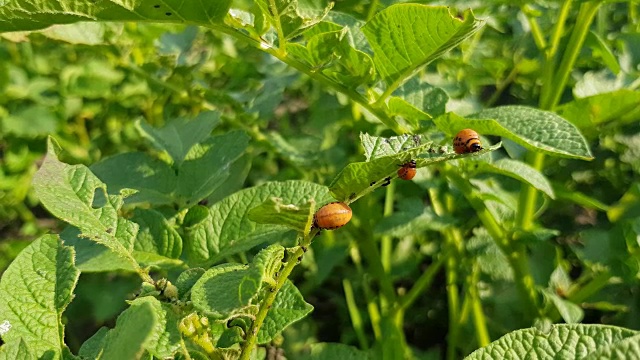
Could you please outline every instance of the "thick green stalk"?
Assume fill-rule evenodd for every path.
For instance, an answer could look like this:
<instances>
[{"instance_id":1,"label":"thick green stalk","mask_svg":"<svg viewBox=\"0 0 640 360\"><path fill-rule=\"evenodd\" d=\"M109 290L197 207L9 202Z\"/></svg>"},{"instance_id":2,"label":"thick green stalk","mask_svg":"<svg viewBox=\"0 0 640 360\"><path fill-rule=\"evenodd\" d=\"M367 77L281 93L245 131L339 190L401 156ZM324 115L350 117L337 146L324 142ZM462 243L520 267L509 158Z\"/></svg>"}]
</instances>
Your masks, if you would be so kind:
<instances>
[{"instance_id":1,"label":"thick green stalk","mask_svg":"<svg viewBox=\"0 0 640 360\"><path fill-rule=\"evenodd\" d=\"M376 13L378 9L380 0L372 0L369 5L369 8L367 14L367 21L371 20L374 16Z\"/></svg>"},{"instance_id":2,"label":"thick green stalk","mask_svg":"<svg viewBox=\"0 0 640 360\"><path fill-rule=\"evenodd\" d=\"M554 61L569 10L571 1L567 0L563 5L557 22L553 32L549 50L546 54L547 58L545 65L544 83L541 93L540 108L544 110L552 110L558 103L566 85L568 78L578 56L593 20L601 3L597 1L586 2L581 4L575 26L572 32L566 49L556 72L554 73L555 65ZM516 218L516 227L526 230L532 228L538 192L533 186L523 185L520 193L519 206ZM537 170L541 170L544 163L544 155L540 153L528 153L527 162Z\"/></svg>"},{"instance_id":3,"label":"thick green stalk","mask_svg":"<svg viewBox=\"0 0 640 360\"><path fill-rule=\"evenodd\" d=\"M547 59L554 57L556 53L561 40L562 36L564 32L564 26L569 15L571 6L573 0L566 0L564 1L553 29L552 34L550 41L550 46L546 54Z\"/></svg>"},{"instance_id":4,"label":"thick green stalk","mask_svg":"<svg viewBox=\"0 0 640 360\"><path fill-rule=\"evenodd\" d=\"M476 333L476 337L479 347L483 347L487 345L491 342L489 335L480 297L478 293L479 267L475 262L468 286L468 297L471 304L473 316L473 320Z\"/></svg>"},{"instance_id":5,"label":"thick green stalk","mask_svg":"<svg viewBox=\"0 0 640 360\"><path fill-rule=\"evenodd\" d=\"M554 78L554 71L556 67L556 56L561 39L564 32L565 24L569 15L572 2L572 0L565 0L561 8L557 19L553 29L548 48L542 49L544 56L544 66L542 79L543 81L543 85L541 91L539 103L541 105L547 103L547 99L550 95L550 91L554 88L549 84L553 84ZM547 107L542 109L549 110Z\"/></svg>"},{"instance_id":6,"label":"thick green stalk","mask_svg":"<svg viewBox=\"0 0 640 360\"><path fill-rule=\"evenodd\" d=\"M478 195L477 192L466 179L462 178L456 171L448 170L444 172L450 182L454 184L464 195L475 210L475 213L503 253L505 254L513 271L516 284L524 302L525 315L531 315L536 316L539 314L538 303L538 297L534 279L531 274L524 246L517 246L511 242L506 233L486 207L484 203Z\"/></svg>"},{"instance_id":7,"label":"thick green stalk","mask_svg":"<svg viewBox=\"0 0 640 360\"><path fill-rule=\"evenodd\" d=\"M362 280L362 286L364 293L370 320L376 340L380 340L382 335L380 326L381 320L380 311L374 295L369 285L368 276L363 269L359 252L357 246L351 246L350 254L359 275Z\"/></svg>"},{"instance_id":8,"label":"thick green stalk","mask_svg":"<svg viewBox=\"0 0 640 360\"><path fill-rule=\"evenodd\" d=\"M297 264L306 251L306 247L309 246L313 238L318 234L319 230L315 228L300 241L300 246L296 247L294 253L289 255L288 259L281 270L274 287L267 295L260 304L258 312L246 336L245 342L242 346L242 351L239 360L249 360L252 352L256 344L259 331L278 293L284 285L286 281Z\"/></svg>"},{"instance_id":9,"label":"thick green stalk","mask_svg":"<svg viewBox=\"0 0 640 360\"><path fill-rule=\"evenodd\" d=\"M456 352L460 327L459 321L460 315L459 289L457 283L458 277L457 273L458 267L458 260L462 244L462 240L458 230L451 228L443 231L444 240L444 247L448 256L445 257L446 285L448 304L448 309L449 331L447 341L447 352L446 359L451 360L456 359ZM447 208L441 199L440 194L437 190L432 188L429 191L430 200L435 213L440 216L447 214Z\"/></svg>"},{"instance_id":10,"label":"thick green stalk","mask_svg":"<svg viewBox=\"0 0 640 360\"><path fill-rule=\"evenodd\" d=\"M350 315L352 326L356 334L361 349L365 350L369 348L369 345L364 331L363 322L357 305L355 299L351 283L346 277L343 281L343 287L348 310Z\"/></svg>"},{"instance_id":11,"label":"thick green stalk","mask_svg":"<svg viewBox=\"0 0 640 360\"><path fill-rule=\"evenodd\" d=\"M570 11L572 0L566 0L564 1L553 29L548 48L544 49L545 61L545 67L543 71L543 86L541 90L540 103L540 107L545 110L550 110L550 107L545 107L551 97L553 97L555 60L559 44L562 37L566 21ZM516 227L522 229L530 229L533 224L533 220L537 198L537 189L529 185L522 184L516 218ZM527 153L527 163L536 169L541 171L544 160L544 155L540 153L532 152Z\"/></svg>"},{"instance_id":12,"label":"thick green stalk","mask_svg":"<svg viewBox=\"0 0 640 360\"><path fill-rule=\"evenodd\" d=\"M602 272L596 274L587 284L583 286L579 289L574 292L571 292L568 297L569 300L575 303L579 303L584 301L590 297L596 294L604 287L608 285L612 277L611 273L607 270L603 270Z\"/></svg>"},{"instance_id":13,"label":"thick green stalk","mask_svg":"<svg viewBox=\"0 0 640 360\"><path fill-rule=\"evenodd\" d=\"M388 235L381 236L381 262L385 272L389 273L391 268L392 244L392 237ZM383 215L385 217L392 215L395 196L395 192L396 182L391 182L386 188L385 201Z\"/></svg>"},{"instance_id":14,"label":"thick green stalk","mask_svg":"<svg viewBox=\"0 0 640 360\"><path fill-rule=\"evenodd\" d=\"M521 188L518 206L518 211L516 217L516 227L525 230L531 229L535 212L538 192L537 189L532 186L523 184ZM544 154L537 152L528 152L526 160L529 165L538 170L541 170L544 162Z\"/></svg>"},{"instance_id":15,"label":"thick green stalk","mask_svg":"<svg viewBox=\"0 0 640 360\"><path fill-rule=\"evenodd\" d=\"M456 351L458 344L458 338L460 331L459 316L460 318L460 307L458 282L458 260L460 252L458 250L461 244L461 238L457 229L450 229L445 232L445 245L450 256L447 257L446 265L447 291L449 314L449 329L447 349L447 360L453 360L458 358Z\"/></svg>"},{"instance_id":16,"label":"thick green stalk","mask_svg":"<svg viewBox=\"0 0 640 360\"><path fill-rule=\"evenodd\" d=\"M276 0L269 0L268 4L270 11L274 18L275 24L271 24L276 28L278 35L279 45L279 50L284 54L286 54L286 38L284 34L280 19L280 15L277 9L278 7Z\"/></svg>"},{"instance_id":17,"label":"thick green stalk","mask_svg":"<svg viewBox=\"0 0 640 360\"><path fill-rule=\"evenodd\" d=\"M586 38L588 34L590 26L596 14L601 3L600 1L590 1L581 4L575 26L572 32L566 49L552 83L542 85L551 87L549 97L545 102L540 104L541 109L551 110L557 105L566 85L569 76Z\"/></svg>"},{"instance_id":18,"label":"thick green stalk","mask_svg":"<svg viewBox=\"0 0 640 360\"><path fill-rule=\"evenodd\" d=\"M249 360L253 349L256 345L258 333L277 295L298 262L298 258L304 255L303 247L301 245L289 258L289 259L282 269L273 290L269 292L265 299L261 302L258 313L247 334L245 342L242 346L242 351L239 360Z\"/></svg>"},{"instance_id":19,"label":"thick green stalk","mask_svg":"<svg viewBox=\"0 0 640 360\"><path fill-rule=\"evenodd\" d=\"M363 278L364 282L363 287L365 293L365 297L367 301L367 309L371 323L375 338L378 342L382 337L382 332L381 325L382 319L379 307L373 295L373 292L366 282L367 278L366 274Z\"/></svg>"},{"instance_id":20,"label":"thick green stalk","mask_svg":"<svg viewBox=\"0 0 640 360\"><path fill-rule=\"evenodd\" d=\"M539 50L544 50L547 46L546 41L537 21L533 16L533 10L529 4L524 4L526 5L521 6L521 10L527 19L530 27L534 42Z\"/></svg>"},{"instance_id":21,"label":"thick green stalk","mask_svg":"<svg viewBox=\"0 0 640 360\"><path fill-rule=\"evenodd\" d=\"M640 14L639 7L640 9L640 4L638 4L634 1L628 1L629 11L629 15L630 23L631 25L635 24L635 32L640 31Z\"/></svg>"}]
</instances>

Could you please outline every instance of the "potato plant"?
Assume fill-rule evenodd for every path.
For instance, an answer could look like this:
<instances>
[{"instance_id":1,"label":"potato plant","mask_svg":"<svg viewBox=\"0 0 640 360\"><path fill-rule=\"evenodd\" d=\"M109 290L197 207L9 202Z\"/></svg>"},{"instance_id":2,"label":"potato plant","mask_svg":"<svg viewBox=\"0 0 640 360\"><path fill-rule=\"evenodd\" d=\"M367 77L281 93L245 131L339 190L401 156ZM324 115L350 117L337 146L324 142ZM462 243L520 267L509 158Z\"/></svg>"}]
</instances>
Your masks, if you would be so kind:
<instances>
[{"instance_id":1,"label":"potato plant","mask_svg":"<svg viewBox=\"0 0 640 360\"><path fill-rule=\"evenodd\" d=\"M462 359L583 359L640 357L638 309L640 160L639 5L633 2L576 1L503 4L495 0L469 10L464 2L441 5L380 1L255 0L177 1L8 0L0 7L1 55L0 137L2 146L0 210L6 268L0 281L0 358L13 359Z\"/></svg>"}]
</instances>

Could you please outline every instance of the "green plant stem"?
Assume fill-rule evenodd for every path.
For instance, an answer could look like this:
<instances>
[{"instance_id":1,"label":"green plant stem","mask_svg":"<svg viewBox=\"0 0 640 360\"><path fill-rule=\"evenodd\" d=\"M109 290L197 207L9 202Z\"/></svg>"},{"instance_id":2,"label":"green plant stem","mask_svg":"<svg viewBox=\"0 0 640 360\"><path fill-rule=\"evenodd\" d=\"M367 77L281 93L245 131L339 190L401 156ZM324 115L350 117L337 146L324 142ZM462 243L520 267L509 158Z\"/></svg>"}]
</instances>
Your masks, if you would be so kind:
<instances>
[{"instance_id":1,"label":"green plant stem","mask_svg":"<svg viewBox=\"0 0 640 360\"><path fill-rule=\"evenodd\" d=\"M392 237L387 235L381 236L381 262L385 272L389 273L391 266L392 242ZM395 196L395 192L396 182L391 182L386 188L385 201L383 213L383 216L386 217L390 216L393 212L393 208Z\"/></svg>"},{"instance_id":2,"label":"green plant stem","mask_svg":"<svg viewBox=\"0 0 640 360\"><path fill-rule=\"evenodd\" d=\"M573 0L565 0L562 5L557 19L555 24L553 28L552 35L550 39L550 46L545 53L546 58L549 59L554 58L556 54L561 40L564 33L565 25L570 12L571 7ZM553 67L550 68L553 69Z\"/></svg>"},{"instance_id":3,"label":"green plant stem","mask_svg":"<svg viewBox=\"0 0 640 360\"><path fill-rule=\"evenodd\" d=\"M629 9L629 13L630 25L635 24L635 30L636 32L640 31L640 18L638 9L640 6L634 1L629 1L628 3Z\"/></svg>"},{"instance_id":4,"label":"green plant stem","mask_svg":"<svg viewBox=\"0 0 640 360\"><path fill-rule=\"evenodd\" d=\"M546 101L540 104L542 109L551 110L557 105L566 85L568 78L586 38L591 24L601 4L600 0L581 3L575 26L571 34L568 44L553 80L553 84L544 84L544 86L551 86L548 99L541 99Z\"/></svg>"},{"instance_id":5,"label":"green plant stem","mask_svg":"<svg viewBox=\"0 0 640 360\"><path fill-rule=\"evenodd\" d=\"M392 83L388 85L384 92L380 95L373 105L377 108L382 107L386 100L397 88L401 86L404 82L411 74L410 72L404 72L399 75Z\"/></svg>"},{"instance_id":6,"label":"green plant stem","mask_svg":"<svg viewBox=\"0 0 640 360\"><path fill-rule=\"evenodd\" d=\"M521 10L527 19L528 23L529 23L534 42L539 50L543 51L547 46L546 41L537 21L533 16L531 6L528 4L524 4L526 5L521 6Z\"/></svg>"},{"instance_id":7,"label":"green plant stem","mask_svg":"<svg viewBox=\"0 0 640 360\"><path fill-rule=\"evenodd\" d=\"M418 279L406 295L399 299L399 304L400 308L404 311L411 307L421 294L423 294L431 285L435 276L438 272L447 258L448 258L448 254L444 254L438 258L435 262L431 264L428 268Z\"/></svg>"},{"instance_id":8,"label":"green plant stem","mask_svg":"<svg viewBox=\"0 0 640 360\"><path fill-rule=\"evenodd\" d=\"M478 292L478 284L480 271L477 262L475 262L473 268L471 275L469 278L468 289L468 298L471 304L474 325L479 348L488 345L491 341L488 331L485 316L482 308L482 304Z\"/></svg>"},{"instance_id":9,"label":"green plant stem","mask_svg":"<svg viewBox=\"0 0 640 360\"><path fill-rule=\"evenodd\" d=\"M376 340L380 340L382 335L380 326L381 318L379 309L369 285L368 276L363 270L359 253L357 246L351 246L350 253L352 260L356 267L356 269L362 280L362 286L367 304L367 308L370 320Z\"/></svg>"},{"instance_id":10,"label":"green plant stem","mask_svg":"<svg viewBox=\"0 0 640 360\"><path fill-rule=\"evenodd\" d=\"M364 331L362 319L356 303L351 283L348 279L343 279L343 287L348 310L351 318L352 326L356 334L361 349L365 350L369 348L369 345Z\"/></svg>"},{"instance_id":11,"label":"green plant stem","mask_svg":"<svg viewBox=\"0 0 640 360\"><path fill-rule=\"evenodd\" d=\"M368 284L366 273L363 278L364 282L363 287L365 293L365 297L367 301L367 308L372 327L376 340L380 340L382 337L382 330L380 325L382 320L379 308L372 291Z\"/></svg>"},{"instance_id":12,"label":"green plant stem","mask_svg":"<svg viewBox=\"0 0 640 360\"><path fill-rule=\"evenodd\" d=\"M280 19L280 15L278 11L278 8L276 0L269 0L268 6L275 22L273 25L276 28L278 36L279 44L278 44L280 52L283 54L286 54L286 38L283 32L282 25Z\"/></svg>"},{"instance_id":13,"label":"green plant stem","mask_svg":"<svg viewBox=\"0 0 640 360\"><path fill-rule=\"evenodd\" d=\"M518 69L515 65L513 68L504 80L500 81L496 86L496 89L492 95L486 103L487 107L491 107L500 97L509 84L511 84L517 75L518 73Z\"/></svg>"},{"instance_id":14,"label":"green plant stem","mask_svg":"<svg viewBox=\"0 0 640 360\"><path fill-rule=\"evenodd\" d=\"M564 31L565 25L571 9L572 0L564 0L557 19L552 31L552 34L550 39L548 48L544 49L544 66L542 78L543 84L541 91L539 104L547 103L545 99L549 98L549 93L552 89L552 85L554 80L554 71L556 67L556 54ZM549 110L546 107L542 109Z\"/></svg>"},{"instance_id":15,"label":"green plant stem","mask_svg":"<svg viewBox=\"0 0 640 360\"><path fill-rule=\"evenodd\" d=\"M533 219L535 211L538 191L533 186L527 185L522 185L519 197L518 208L516 219L516 227L525 230L531 229L533 225ZM537 170L541 170L543 166L545 156L541 153L535 152L528 152L526 156L527 163Z\"/></svg>"},{"instance_id":16,"label":"green plant stem","mask_svg":"<svg viewBox=\"0 0 640 360\"><path fill-rule=\"evenodd\" d=\"M358 247L366 259L369 266L370 271L379 283L382 297L381 302L383 314L387 314L391 304L395 303L396 299L395 291L391 280L384 270L378 250L377 246L371 236L364 236L358 243Z\"/></svg>"},{"instance_id":17,"label":"green plant stem","mask_svg":"<svg viewBox=\"0 0 640 360\"><path fill-rule=\"evenodd\" d=\"M379 5L379 0L372 0L369 6L366 19L367 21L371 20L376 13Z\"/></svg>"},{"instance_id":18,"label":"green plant stem","mask_svg":"<svg viewBox=\"0 0 640 360\"><path fill-rule=\"evenodd\" d=\"M449 329L447 349L447 359L452 360L457 359L456 351L458 342L458 336L460 332L460 326L459 321L460 313L459 290L457 282L458 280L458 260L460 252L458 250L461 240L456 237L457 229L449 229L445 231L445 245L450 256L447 257L446 266L447 292L449 315Z\"/></svg>"},{"instance_id":19,"label":"green plant stem","mask_svg":"<svg viewBox=\"0 0 640 360\"><path fill-rule=\"evenodd\" d=\"M534 279L531 275L525 246L513 245L509 240L504 230L489 211L475 190L467 180L463 178L455 171L445 166L445 176L462 192L474 209L476 214L503 253L507 256L510 266L514 273L515 281L524 303L525 314L537 316L540 312L538 305L538 297Z\"/></svg>"},{"instance_id":20,"label":"green plant stem","mask_svg":"<svg viewBox=\"0 0 640 360\"><path fill-rule=\"evenodd\" d=\"M464 326L468 320L470 310L471 306L471 302L470 297L468 293L468 288L467 290L467 294L466 294L462 303L460 314L458 321L459 322L459 326Z\"/></svg>"},{"instance_id":21,"label":"green plant stem","mask_svg":"<svg viewBox=\"0 0 640 360\"><path fill-rule=\"evenodd\" d=\"M460 326L459 321L460 316L459 293L457 282L458 259L462 245L462 240L458 230L454 228L448 228L443 231L445 252L449 255L445 257L446 279L446 285L448 304L449 331L447 341L447 352L446 359L451 360L456 359L456 351ZM440 194L437 190L432 188L429 193L433 209L438 216L444 216L447 212L447 208L441 199Z\"/></svg>"},{"instance_id":22,"label":"green plant stem","mask_svg":"<svg viewBox=\"0 0 640 360\"><path fill-rule=\"evenodd\" d=\"M578 56L593 20L601 3L600 1L585 2L581 4L576 23L569 40L567 48L564 53L558 69L554 74L554 61L569 10L571 1L566 0L561 9L552 37L545 67L544 82L540 100L540 108L544 110L552 110L558 103L566 85L568 78ZM532 229L538 191L530 185L523 185L520 192L519 205L516 220L516 227L525 230ZM537 170L541 170L544 163L544 155L540 153L528 153L526 162Z\"/></svg>"},{"instance_id":23,"label":"green plant stem","mask_svg":"<svg viewBox=\"0 0 640 360\"><path fill-rule=\"evenodd\" d=\"M608 270L604 270L598 273L585 285L580 287L578 290L570 292L568 296L569 300L575 303L579 303L584 301L590 297L596 294L604 287L608 285L611 278L611 274Z\"/></svg>"},{"instance_id":24,"label":"green plant stem","mask_svg":"<svg viewBox=\"0 0 640 360\"><path fill-rule=\"evenodd\" d=\"M303 246L308 246L310 241L305 241L290 257L280 272L275 286L272 292L270 291L260 305L259 310L248 332L244 343L242 346L242 351L239 360L249 360L253 349L256 345L258 333L277 295L298 262L298 258L304 255ZM312 230L312 234L315 235L315 234Z\"/></svg>"},{"instance_id":25,"label":"green plant stem","mask_svg":"<svg viewBox=\"0 0 640 360\"><path fill-rule=\"evenodd\" d=\"M184 341L184 338L181 338L180 341L180 346L181 354L184 356L185 360L192 360L192 358L191 358L188 350Z\"/></svg>"},{"instance_id":26,"label":"green plant stem","mask_svg":"<svg viewBox=\"0 0 640 360\"><path fill-rule=\"evenodd\" d=\"M571 7L572 0L565 0L563 3L551 36L548 49L545 52L545 65L543 77L543 87L541 91L540 105L542 109L549 111L550 107L545 107L547 99L554 96L551 92L553 91L555 60L557 50L564 31L564 27ZM515 224L517 228L527 230L532 227L537 195L537 189L529 185L523 184L521 188ZM529 152L527 155L527 163L536 169L541 171L544 161L544 154Z\"/></svg>"},{"instance_id":27,"label":"green plant stem","mask_svg":"<svg viewBox=\"0 0 640 360\"><path fill-rule=\"evenodd\" d=\"M597 35L604 37L606 37L608 32L607 28L608 26L608 16L609 18L608 10L608 6L603 4L597 13L596 22L596 31Z\"/></svg>"}]
</instances>

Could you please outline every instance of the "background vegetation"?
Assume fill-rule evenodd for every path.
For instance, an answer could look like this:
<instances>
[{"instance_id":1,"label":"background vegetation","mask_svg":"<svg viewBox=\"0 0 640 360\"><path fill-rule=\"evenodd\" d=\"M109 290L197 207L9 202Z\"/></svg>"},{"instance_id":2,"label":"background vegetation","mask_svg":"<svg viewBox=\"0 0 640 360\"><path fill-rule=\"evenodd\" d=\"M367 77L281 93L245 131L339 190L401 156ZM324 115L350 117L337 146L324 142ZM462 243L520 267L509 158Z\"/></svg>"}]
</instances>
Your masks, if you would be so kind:
<instances>
[{"instance_id":1,"label":"background vegetation","mask_svg":"<svg viewBox=\"0 0 640 360\"><path fill-rule=\"evenodd\" d=\"M130 13L86 2L86 10L98 22L84 22L53 6L17 11L26 1L12 1L0 9L0 203L0 268L6 269L22 250L46 233L60 234L66 245L73 245L80 274L68 307L59 306L65 343L73 354L93 354L84 342L103 326L114 329L117 317L147 294L175 304L156 280L166 278L175 283L185 269L207 268L222 263L251 264L277 283L257 288L250 319L267 305L271 287L289 294L288 282L265 270L257 251L291 266L289 278L302 295L297 309L307 315L266 340L254 333L264 350L251 357L300 359L368 358L459 359L512 331L532 326L591 337L585 328L551 327L551 323L604 324L618 341L640 331L640 217L640 4L630 1L446 2L450 9L420 5L406 9L390 1L346 0L330 4L313 1L219 1L232 9L172 8L173 2L138 1ZM107 188L117 231L123 220L138 224L143 231L133 236L130 249L119 250L74 219L74 208L49 181L59 173L38 173L49 148L48 163L70 172L67 164L85 164ZM224 330L208 329L214 348L208 350L206 341L180 329L192 357L235 358L247 347L253 323L231 324L227 312L211 321L225 320ZM396 72L380 58L400 53L383 35L392 25L427 42L440 33L440 42ZM336 231L309 232L310 217L318 206L335 200L352 202L353 221ZM241 243L227 253L211 250L205 256L191 246L200 236L210 240L221 234L193 235L208 215L213 228L223 227L228 216ZM487 149L478 156L451 156L451 137L464 126L478 130ZM385 177L411 158L419 158L418 176L412 181L393 179L388 187L380 187ZM274 219L270 195L301 207L301 212ZM257 199L242 213L231 213L232 204ZM288 248L291 256L279 259L271 243ZM106 249L128 255L134 266L123 263ZM137 189L137 194L115 201L124 188ZM107 247L99 252L87 249L92 240ZM4 278L1 290L10 293L14 285ZM165 353L142 346L147 357ZM201 13L224 15L201 21ZM184 325L190 311L178 312ZM260 235L246 241L248 229ZM598 340L598 352L610 345ZM421 52L407 44L408 52Z\"/></svg>"}]
</instances>

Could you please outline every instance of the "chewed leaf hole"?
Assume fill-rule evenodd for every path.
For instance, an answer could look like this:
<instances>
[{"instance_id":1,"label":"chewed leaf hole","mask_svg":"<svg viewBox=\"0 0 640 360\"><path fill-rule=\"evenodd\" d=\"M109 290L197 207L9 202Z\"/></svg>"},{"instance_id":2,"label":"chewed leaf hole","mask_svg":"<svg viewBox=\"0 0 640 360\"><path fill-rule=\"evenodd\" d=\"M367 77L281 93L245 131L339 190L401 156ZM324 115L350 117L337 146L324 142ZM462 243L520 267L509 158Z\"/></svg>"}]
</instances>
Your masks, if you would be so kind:
<instances>
[{"instance_id":1,"label":"chewed leaf hole","mask_svg":"<svg viewBox=\"0 0 640 360\"><path fill-rule=\"evenodd\" d=\"M1 336L7 333L11 328L12 327L9 321L7 320L3 321L5 322L0 323L0 336Z\"/></svg>"},{"instance_id":2,"label":"chewed leaf hole","mask_svg":"<svg viewBox=\"0 0 640 360\"><path fill-rule=\"evenodd\" d=\"M103 188L97 188L95 190L94 188L94 193L93 200L91 206L94 209L98 209L104 207L107 203L107 198Z\"/></svg>"}]
</instances>

